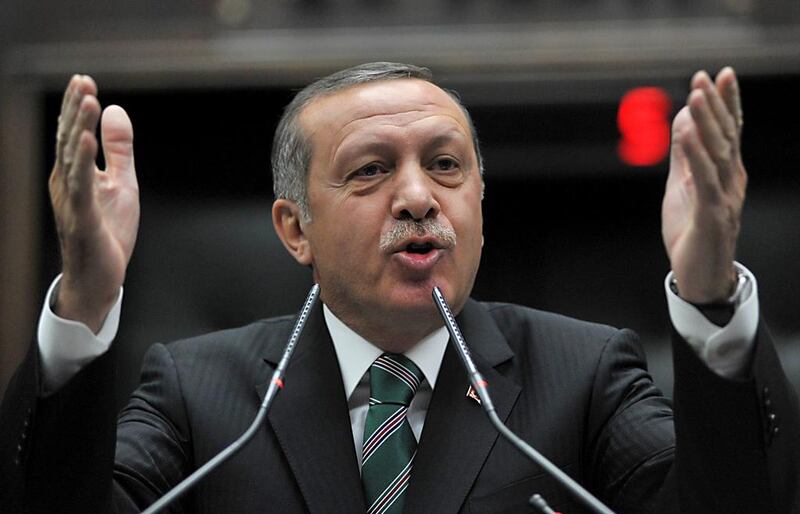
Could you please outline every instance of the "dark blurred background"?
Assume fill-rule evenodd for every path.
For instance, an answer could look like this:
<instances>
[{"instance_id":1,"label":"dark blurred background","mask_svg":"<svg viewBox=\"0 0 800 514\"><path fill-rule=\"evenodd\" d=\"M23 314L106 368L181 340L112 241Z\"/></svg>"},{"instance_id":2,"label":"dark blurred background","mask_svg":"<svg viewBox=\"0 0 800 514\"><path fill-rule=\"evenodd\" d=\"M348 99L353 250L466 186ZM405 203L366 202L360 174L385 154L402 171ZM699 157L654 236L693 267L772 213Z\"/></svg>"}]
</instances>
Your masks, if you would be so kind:
<instances>
[{"instance_id":1,"label":"dark blurred background","mask_svg":"<svg viewBox=\"0 0 800 514\"><path fill-rule=\"evenodd\" d=\"M45 289L60 267L46 189L61 93L72 72L91 73L99 84L101 104L123 104L133 120L142 205L141 232L127 278L120 333L120 402L136 383L140 359L146 346L296 310L306 293L311 274L291 261L273 233L269 212L272 198L269 156L272 134L282 109L297 88L336 69L371 60L396 60L429 66L441 83L459 91L475 120L486 160L485 248L474 296L479 299L509 301L637 330L643 337L657 383L670 394L669 325L662 283L668 267L660 236L660 206L668 160L662 157L642 166L624 162L619 153L618 113L623 95L636 88L655 87L669 99L665 121L683 105L692 72L732 64L739 73L745 111L744 153L751 180L738 258L757 274L763 315L773 332L791 379L800 388L800 313L795 292L800 290L800 154L797 92L800 88L800 2L792 1L718 0L652 2L618 1L367 1L285 0L261 3L244 0L99 2L43 0L0 4L0 218L0 389L31 341Z\"/></svg>"}]
</instances>

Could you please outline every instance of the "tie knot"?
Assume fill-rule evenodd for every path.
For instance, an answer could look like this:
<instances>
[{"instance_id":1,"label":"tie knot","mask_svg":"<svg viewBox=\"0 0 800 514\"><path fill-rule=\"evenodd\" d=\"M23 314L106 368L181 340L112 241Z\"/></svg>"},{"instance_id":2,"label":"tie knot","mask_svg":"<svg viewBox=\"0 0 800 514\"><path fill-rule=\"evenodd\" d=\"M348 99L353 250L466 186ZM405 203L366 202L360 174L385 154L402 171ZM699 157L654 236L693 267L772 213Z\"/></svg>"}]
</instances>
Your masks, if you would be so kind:
<instances>
[{"instance_id":1,"label":"tie knot","mask_svg":"<svg viewBox=\"0 0 800 514\"><path fill-rule=\"evenodd\" d=\"M408 407L420 384L423 374L411 360L400 354L393 354L385 353L373 362L370 369L370 380L371 392L370 405L391 403Z\"/></svg>"}]
</instances>

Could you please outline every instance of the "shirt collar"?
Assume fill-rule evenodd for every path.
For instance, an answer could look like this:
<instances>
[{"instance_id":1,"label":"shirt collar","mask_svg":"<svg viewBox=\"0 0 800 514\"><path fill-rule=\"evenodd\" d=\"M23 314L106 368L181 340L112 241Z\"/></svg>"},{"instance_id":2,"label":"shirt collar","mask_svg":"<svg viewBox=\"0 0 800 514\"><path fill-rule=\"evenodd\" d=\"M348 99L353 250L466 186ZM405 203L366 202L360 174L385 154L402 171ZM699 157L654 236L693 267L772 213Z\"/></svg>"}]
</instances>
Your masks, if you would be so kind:
<instances>
[{"instance_id":1,"label":"shirt collar","mask_svg":"<svg viewBox=\"0 0 800 514\"><path fill-rule=\"evenodd\" d=\"M363 376L374 362L384 351L362 337L351 329L330 311L327 305L323 305L324 316L333 343L339 364L345 390L348 400ZM441 327L421 340L404 354L418 366L433 389L435 384L449 337L445 327Z\"/></svg>"}]
</instances>

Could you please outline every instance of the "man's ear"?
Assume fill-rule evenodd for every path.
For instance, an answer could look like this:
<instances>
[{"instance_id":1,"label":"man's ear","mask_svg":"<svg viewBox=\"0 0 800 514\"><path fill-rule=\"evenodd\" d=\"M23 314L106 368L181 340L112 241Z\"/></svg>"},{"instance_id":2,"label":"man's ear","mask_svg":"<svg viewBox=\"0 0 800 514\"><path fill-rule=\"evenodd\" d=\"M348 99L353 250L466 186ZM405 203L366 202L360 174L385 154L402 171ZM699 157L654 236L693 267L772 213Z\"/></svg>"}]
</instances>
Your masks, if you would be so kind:
<instances>
[{"instance_id":1,"label":"man's ear","mask_svg":"<svg viewBox=\"0 0 800 514\"><path fill-rule=\"evenodd\" d=\"M275 231L289 253L302 265L311 265L313 259L311 249L304 230L304 224L300 223L302 218L299 207L295 202L285 199L276 199L273 204L272 209L272 218Z\"/></svg>"}]
</instances>

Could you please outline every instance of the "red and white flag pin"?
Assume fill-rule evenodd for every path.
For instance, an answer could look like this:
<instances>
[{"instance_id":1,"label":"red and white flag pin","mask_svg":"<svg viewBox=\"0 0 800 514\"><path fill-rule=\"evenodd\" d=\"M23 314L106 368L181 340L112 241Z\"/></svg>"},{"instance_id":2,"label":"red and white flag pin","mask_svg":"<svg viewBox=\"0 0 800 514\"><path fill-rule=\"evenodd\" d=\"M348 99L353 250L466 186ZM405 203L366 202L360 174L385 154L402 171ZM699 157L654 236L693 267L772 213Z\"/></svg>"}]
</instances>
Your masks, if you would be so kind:
<instances>
[{"instance_id":1,"label":"red and white flag pin","mask_svg":"<svg viewBox=\"0 0 800 514\"><path fill-rule=\"evenodd\" d=\"M472 399L478 403L479 404L481 404L481 400L478 394L471 384L470 384L468 388L466 393L466 397L468 397Z\"/></svg>"}]
</instances>

